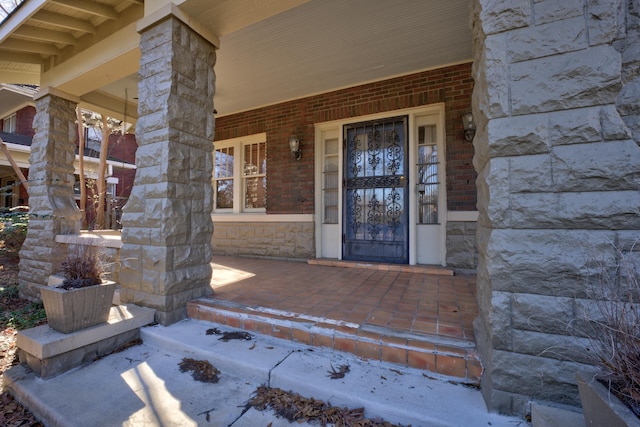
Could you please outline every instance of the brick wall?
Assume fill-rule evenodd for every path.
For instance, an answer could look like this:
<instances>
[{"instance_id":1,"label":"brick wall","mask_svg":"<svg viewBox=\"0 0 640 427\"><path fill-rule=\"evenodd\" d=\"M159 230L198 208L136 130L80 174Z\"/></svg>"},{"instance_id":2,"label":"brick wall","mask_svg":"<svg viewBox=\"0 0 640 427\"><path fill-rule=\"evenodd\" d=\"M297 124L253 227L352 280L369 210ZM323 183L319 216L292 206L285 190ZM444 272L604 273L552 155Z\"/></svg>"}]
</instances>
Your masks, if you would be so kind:
<instances>
[{"instance_id":1,"label":"brick wall","mask_svg":"<svg viewBox=\"0 0 640 427\"><path fill-rule=\"evenodd\" d=\"M109 159L131 163L135 163L136 152L138 147L135 135L127 133L122 137L118 134L114 134L110 135L108 145L108 155Z\"/></svg>"},{"instance_id":2,"label":"brick wall","mask_svg":"<svg viewBox=\"0 0 640 427\"><path fill-rule=\"evenodd\" d=\"M32 125L35 114L35 107L31 106L26 106L16 112L16 129L15 134L19 135L32 137L34 135L34 131ZM4 125L4 119L0 119L0 131Z\"/></svg>"},{"instance_id":3,"label":"brick wall","mask_svg":"<svg viewBox=\"0 0 640 427\"><path fill-rule=\"evenodd\" d=\"M135 163L136 154L138 145L134 134L125 134L123 138L119 135L115 134L109 137L108 155L109 159L131 163ZM116 196L120 198L119 206L124 203L124 200L129 197L133 184L135 178L136 170L119 168L115 167L112 175L120 180L116 188Z\"/></svg>"},{"instance_id":4,"label":"brick wall","mask_svg":"<svg viewBox=\"0 0 640 427\"><path fill-rule=\"evenodd\" d=\"M447 152L447 185L448 209L458 211L476 211L475 173L472 165L473 145L464 140L461 113L470 110L473 85L470 62L349 88L223 117L216 118L216 141L264 132L267 136L267 160L268 168L267 213L314 213L314 123L352 118L357 121L360 116L408 108L444 102ZM288 145L288 137L295 133L301 140L302 157L301 161L292 161Z\"/></svg>"},{"instance_id":5,"label":"brick wall","mask_svg":"<svg viewBox=\"0 0 640 427\"><path fill-rule=\"evenodd\" d=\"M31 138L34 134L33 121L36 111L34 106L26 106L16 112L16 134L19 135L30 136Z\"/></svg>"}]
</instances>

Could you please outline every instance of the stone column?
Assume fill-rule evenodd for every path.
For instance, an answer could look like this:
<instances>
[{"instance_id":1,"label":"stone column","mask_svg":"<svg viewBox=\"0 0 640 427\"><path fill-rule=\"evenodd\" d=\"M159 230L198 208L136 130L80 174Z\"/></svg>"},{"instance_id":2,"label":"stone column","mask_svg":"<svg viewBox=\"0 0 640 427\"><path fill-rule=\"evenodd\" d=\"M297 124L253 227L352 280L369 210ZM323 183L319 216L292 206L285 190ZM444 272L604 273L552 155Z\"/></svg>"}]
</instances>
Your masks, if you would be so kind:
<instances>
[{"instance_id":1,"label":"stone column","mask_svg":"<svg viewBox=\"0 0 640 427\"><path fill-rule=\"evenodd\" d=\"M474 0L472 15L474 42L474 79L473 110L478 128L474 141L479 213L477 236L479 256L477 291L480 315L475 323L477 343L485 369L480 386L490 408L507 413L526 414L531 401L578 405L575 371L589 361L569 331L586 294L588 284L598 277L599 262L614 262L614 243L627 248L640 234L639 196L640 152L637 134L639 86L637 67L640 63L637 1L622 0L530 1Z\"/></svg>"},{"instance_id":2,"label":"stone column","mask_svg":"<svg viewBox=\"0 0 640 427\"><path fill-rule=\"evenodd\" d=\"M156 322L166 325L185 317L187 301L210 293L211 268L212 208L212 158L214 131L213 111L215 46L171 12L156 21L139 25L141 58L139 74L139 115L136 132L139 147L137 151L137 171L131 195L124 209L123 220L120 279L122 300L157 309Z\"/></svg>"},{"instance_id":3,"label":"stone column","mask_svg":"<svg viewBox=\"0 0 640 427\"><path fill-rule=\"evenodd\" d=\"M77 134L75 109L76 103L60 96L65 96L52 89L46 88L41 90L36 101L36 113L33 123L35 133L31 145L29 176L29 200L30 216L27 236L20 252L20 267L19 280L23 287L21 291L24 296L30 298L39 298L39 286L46 285L50 274L57 270L59 261L58 256L59 251L55 239L57 234L74 234L79 232L81 223L81 214L74 199L74 164Z\"/></svg>"}]
</instances>

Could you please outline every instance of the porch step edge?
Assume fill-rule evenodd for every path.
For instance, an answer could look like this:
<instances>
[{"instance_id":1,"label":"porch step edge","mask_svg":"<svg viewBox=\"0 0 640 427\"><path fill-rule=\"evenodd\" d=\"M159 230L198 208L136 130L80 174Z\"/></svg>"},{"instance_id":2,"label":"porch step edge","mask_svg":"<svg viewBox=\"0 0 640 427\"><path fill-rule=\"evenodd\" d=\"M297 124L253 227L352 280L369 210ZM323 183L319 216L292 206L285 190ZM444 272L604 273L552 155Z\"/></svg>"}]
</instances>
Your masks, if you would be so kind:
<instances>
[{"instance_id":1,"label":"porch step edge","mask_svg":"<svg viewBox=\"0 0 640 427\"><path fill-rule=\"evenodd\" d=\"M483 371L482 364L474 346L458 346L448 340L445 345L443 340L435 344L427 340L425 336L410 338L390 336L352 326L296 319L248 310L243 310L234 303L219 304L213 298L203 298L188 303L187 310L189 318L223 325L304 344L352 353L361 358L398 364L402 366L421 369L449 377L451 381L464 383L477 386Z\"/></svg>"},{"instance_id":2,"label":"porch step edge","mask_svg":"<svg viewBox=\"0 0 640 427\"><path fill-rule=\"evenodd\" d=\"M451 276L455 275L454 270L444 267L439 266L423 265L391 264L357 261L342 260L321 258L307 260L308 265L316 265L336 267L349 268L373 269L381 271L394 271L414 273L421 273L433 275L438 275Z\"/></svg>"}]
</instances>

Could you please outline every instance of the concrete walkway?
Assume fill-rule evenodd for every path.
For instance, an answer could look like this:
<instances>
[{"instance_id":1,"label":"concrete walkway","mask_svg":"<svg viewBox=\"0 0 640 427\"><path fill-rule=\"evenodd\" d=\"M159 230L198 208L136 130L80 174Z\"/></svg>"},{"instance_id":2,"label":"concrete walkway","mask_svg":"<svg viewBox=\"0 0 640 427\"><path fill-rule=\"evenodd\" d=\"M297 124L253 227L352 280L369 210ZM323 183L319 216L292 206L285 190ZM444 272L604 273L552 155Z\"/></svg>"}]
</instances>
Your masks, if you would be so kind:
<instances>
[{"instance_id":1,"label":"concrete walkway","mask_svg":"<svg viewBox=\"0 0 640 427\"><path fill-rule=\"evenodd\" d=\"M437 379L429 372L377 361L365 361L351 354L314 348L268 336L253 334L253 339L221 341L217 335L206 335L207 329L217 327L223 332L232 331L229 327L195 320L185 320L168 327L156 326L141 328L143 343L48 380L42 380L21 366L12 367L4 376L5 386L38 417L49 426L269 426L289 426L288 422L267 411L246 410L246 404L258 386L264 384L330 402L333 406L364 407L368 418L380 417L390 422L415 426L471 426L514 427L528 425L523 419L488 413L479 390L450 382L445 378ZM178 365L183 357L207 360L221 371L219 382L214 384L194 381L189 372L181 373ZM351 367L343 379L330 379L326 373L330 368L347 364Z\"/></svg>"}]
</instances>

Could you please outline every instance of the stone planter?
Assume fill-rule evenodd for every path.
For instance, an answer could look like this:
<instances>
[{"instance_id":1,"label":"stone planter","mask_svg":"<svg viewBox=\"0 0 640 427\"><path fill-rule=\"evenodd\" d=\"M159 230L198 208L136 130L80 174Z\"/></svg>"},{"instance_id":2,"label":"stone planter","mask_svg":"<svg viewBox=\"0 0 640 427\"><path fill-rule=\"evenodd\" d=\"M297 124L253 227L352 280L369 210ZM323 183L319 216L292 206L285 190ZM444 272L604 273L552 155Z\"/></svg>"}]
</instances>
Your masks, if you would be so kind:
<instances>
[{"instance_id":1,"label":"stone planter","mask_svg":"<svg viewBox=\"0 0 640 427\"><path fill-rule=\"evenodd\" d=\"M99 285L76 289L66 290L55 287L42 287L41 294L49 326L53 329L63 333L69 333L96 325L107 322L116 286L116 282L105 282Z\"/></svg>"},{"instance_id":2,"label":"stone planter","mask_svg":"<svg viewBox=\"0 0 640 427\"><path fill-rule=\"evenodd\" d=\"M615 396L601 383L596 379L594 374L586 371L577 371L577 382L585 420L585 426L629 427L628 426L640 427L640 420L629 407L624 404Z\"/></svg>"}]
</instances>

